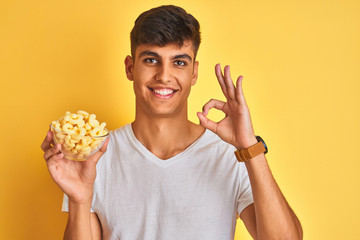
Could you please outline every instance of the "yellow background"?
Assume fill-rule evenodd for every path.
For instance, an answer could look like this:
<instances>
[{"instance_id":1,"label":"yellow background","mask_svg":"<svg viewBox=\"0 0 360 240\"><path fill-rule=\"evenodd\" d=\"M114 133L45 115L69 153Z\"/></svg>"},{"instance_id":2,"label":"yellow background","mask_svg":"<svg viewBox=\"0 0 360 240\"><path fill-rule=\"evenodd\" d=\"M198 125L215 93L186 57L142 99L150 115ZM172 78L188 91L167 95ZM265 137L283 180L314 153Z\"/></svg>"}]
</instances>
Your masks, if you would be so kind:
<instances>
[{"instance_id":1,"label":"yellow background","mask_svg":"<svg viewBox=\"0 0 360 240\"><path fill-rule=\"evenodd\" d=\"M359 159L360 77L360 0L272 0L232 0L215 1L211 0L154 1L136 0L126 2L118 1L57 1L35 0L31 1L3 0L0 4L0 102L1 106L0 227L0 239L61 239L67 216L60 212L62 194L48 174L40 146L50 122L60 117L67 110L74 111L81 109L97 114L99 120L107 121L109 129L114 129L134 120L134 97L131 83L125 77L123 60L130 51L129 33L137 16L144 10L166 3L171 3L184 7L200 21L203 41L199 51L200 71L197 85L193 88L189 103L189 118L198 123L196 112L211 98L224 99L215 77L213 67L218 62L231 65L234 80L240 74L244 75L244 89L251 112L256 133L265 139L269 147L268 160L277 182L301 221L304 231L304 239L359 239L360 189ZM251 239L239 220L235 239ZM212 118L219 120L221 115L213 111Z\"/></svg>"}]
</instances>

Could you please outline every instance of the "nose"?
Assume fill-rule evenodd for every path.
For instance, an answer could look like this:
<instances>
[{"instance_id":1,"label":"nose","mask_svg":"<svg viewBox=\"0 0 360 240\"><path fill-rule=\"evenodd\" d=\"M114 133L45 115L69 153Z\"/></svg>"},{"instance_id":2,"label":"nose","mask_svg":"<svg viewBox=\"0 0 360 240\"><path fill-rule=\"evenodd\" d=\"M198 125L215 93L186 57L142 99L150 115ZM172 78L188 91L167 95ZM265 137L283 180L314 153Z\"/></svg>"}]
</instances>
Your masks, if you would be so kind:
<instances>
[{"instance_id":1,"label":"nose","mask_svg":"<svg viewBox=\"0 0 360 240\"><path fill-rule=\"evenodd\" d=\"M165 64L162 64L158 67L156 77L156 81L166 82L170 82L171 80L171 76L172 76L170 67L169 66Z\"/></svg>"}]
</instances>

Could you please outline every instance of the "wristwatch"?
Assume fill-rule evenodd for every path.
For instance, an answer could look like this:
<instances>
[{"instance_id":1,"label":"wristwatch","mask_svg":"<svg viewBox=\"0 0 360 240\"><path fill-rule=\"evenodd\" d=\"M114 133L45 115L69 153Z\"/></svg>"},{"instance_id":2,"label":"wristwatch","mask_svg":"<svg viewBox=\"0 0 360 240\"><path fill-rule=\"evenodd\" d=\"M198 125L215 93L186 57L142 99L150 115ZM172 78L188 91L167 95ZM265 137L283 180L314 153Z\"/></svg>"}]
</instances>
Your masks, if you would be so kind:
<instances>
[{"instance_id":1,"label":"wristwatch","mask_svg":"<svg viewBox=\"0 0 360 240\"><path fill-rule=\"evenodd\" d=\"M264 141L260 136L256 136L256 138L258 141L259 142L247 148L242 149L238 150L235 151L235 155L238 161L240 162L244 162L248 161L254 157L259 155L262 153L266 154L268 151L267 146Z\"/></svg>"}]
</instances>

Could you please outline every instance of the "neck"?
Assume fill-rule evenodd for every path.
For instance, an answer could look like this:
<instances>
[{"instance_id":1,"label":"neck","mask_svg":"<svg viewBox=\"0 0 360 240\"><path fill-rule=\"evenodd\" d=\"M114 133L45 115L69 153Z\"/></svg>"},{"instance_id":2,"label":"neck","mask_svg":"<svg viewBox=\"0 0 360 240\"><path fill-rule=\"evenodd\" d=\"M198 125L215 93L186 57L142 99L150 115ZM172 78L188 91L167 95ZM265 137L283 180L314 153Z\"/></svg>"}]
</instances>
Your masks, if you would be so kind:
<instances>
[{"instance_id":1,"label":"neck","mask_svg":"<svg viewBox=\"0 0 360 240\"><path fill-rule=\"evenodd\" d=\"M137 139L150 151L159 158L164 160L172 157L183 151L201 136L205 129L199 125L192 123L187 119L187 115L183 115L178 117L167 117L149 118L145 115L139 116L137 115L134 122L132 124L133 131Z\"/></svg>"}]
</instances>

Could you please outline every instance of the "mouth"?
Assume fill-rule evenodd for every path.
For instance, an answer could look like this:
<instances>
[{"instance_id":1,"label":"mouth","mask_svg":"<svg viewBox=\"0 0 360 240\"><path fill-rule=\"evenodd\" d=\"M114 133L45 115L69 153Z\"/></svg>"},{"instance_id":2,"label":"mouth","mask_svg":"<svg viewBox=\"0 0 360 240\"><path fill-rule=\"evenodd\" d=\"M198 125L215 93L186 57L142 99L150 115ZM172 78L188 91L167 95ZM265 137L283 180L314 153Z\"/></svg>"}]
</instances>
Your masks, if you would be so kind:
<instances>
[{"instance_id":1,"label":"mouth","mask_svg":"<svg viewBox=\"0 0 360 240\"><path fill-rule=\"evenodd\" d=\"M154 95L160 98L164 98L167 99L172 97L178 90L173 89L169 88L150 88L149 86L149 90L151 90Z\"/></svg>"}]
</instances>

